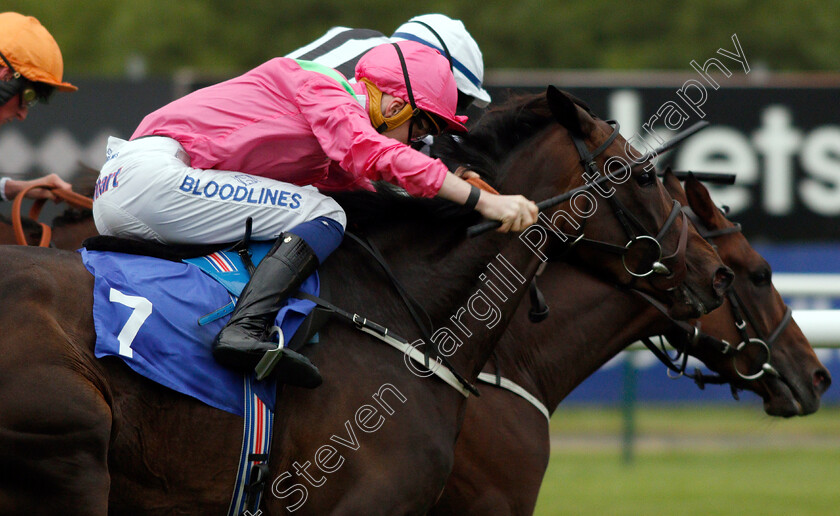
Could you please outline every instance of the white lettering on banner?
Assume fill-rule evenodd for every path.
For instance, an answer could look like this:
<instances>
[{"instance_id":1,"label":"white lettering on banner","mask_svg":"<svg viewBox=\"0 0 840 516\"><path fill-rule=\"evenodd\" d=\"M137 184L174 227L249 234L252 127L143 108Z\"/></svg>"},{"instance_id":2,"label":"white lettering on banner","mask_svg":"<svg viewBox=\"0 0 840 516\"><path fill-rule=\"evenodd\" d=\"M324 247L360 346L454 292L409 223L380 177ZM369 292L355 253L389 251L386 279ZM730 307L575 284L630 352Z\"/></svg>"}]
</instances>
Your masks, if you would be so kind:
<instances>
[{"instance_id":1,"label":"white lettering on banner","mask_svg":"<svg viewBox=\"0 0 840 516\"><path fill-rule=\"evenodd\" d=\"M762 112L762 126L754 133L753 140L755 145L764 156L764 175L762 183L763 189L763 205L766 211L773 215L784 215L793 211L793 195L793 165L792 156L801 143L801 131L795 130L791 127L791 116L788 110L781 106L769 106Z\"/></svg>"},{"instance_id":2,"label":"white lettering on banner","mask_svg":"<svg viewBox=\"0 0 840 516\"><path fill-rule=\"evenodd\" d=\"M687 140L679 151L675 165L678 170L693 170L706 172L737 173L737 185L724 188L716 188L712 185L707 185L716 203L729 206L733 214L747 209L752 205L751 187L759 180L759 161L747 137L737 130L727 126L713 126Z\"/></svg>"},{"instance_id":3,"label":"white lettering on banner","mask_svg":"<svg viewBox=\"0 0 840 516\"><path fill-rule=\"evenodd\" d=\"M619 121L620 127L620 134L627 140L640 132L642 99L639 91L625 89L621 89L611 93L607 99L608 111L611 115L607 118Z\"/></svg>"},{"instance_id":4,"label":"white lettering on banner","mask_svg":"<svg viewBox=\"0 0 840 516\"><path fill-rule=\"evenodd\" d=\"M729 206L734 214L758 207L767 213L776 216L788 216L793 214L797 198L805 209L823 216L840 215L840 125L821 125L805 133L794 125L793 111L789 106L775 104L764 107L760 112L760 124L750 135L729 126L713 125L687 140L675 150L675 169L738 174L736 184L724 187L707 185L716 203ZM640 127L624 123L623 118L637 124L641 118L643 98L632 90L622 89L614 92L608 97L609 117L621 120L621 134L642 136L653 148L668 140L673 133L662 119L655 121L655 128L648 125L650 120ZM675 115L678 104L668 101L670 116ZM673 118L674 126L682 126L683 120ZM705 68L717 65L708 60ZM762 185L757 194L755 188L757 184ZM797 173L797 167L801 168L801 177Z\"/></svg>"},{"instance_id":5,"label":"white lettering on banner","mask_svg":"<svg viewBox=\"0 0 840 516\"><path fill-rule=\"evenodd\" d=\"M815 212L825 216L832 216L840 214L840 126L823 126L812 131L803 144L801 156L801 163L809 177L803 180L800 190L800 194L805 205Z\"/></svg>"}]
</instances>

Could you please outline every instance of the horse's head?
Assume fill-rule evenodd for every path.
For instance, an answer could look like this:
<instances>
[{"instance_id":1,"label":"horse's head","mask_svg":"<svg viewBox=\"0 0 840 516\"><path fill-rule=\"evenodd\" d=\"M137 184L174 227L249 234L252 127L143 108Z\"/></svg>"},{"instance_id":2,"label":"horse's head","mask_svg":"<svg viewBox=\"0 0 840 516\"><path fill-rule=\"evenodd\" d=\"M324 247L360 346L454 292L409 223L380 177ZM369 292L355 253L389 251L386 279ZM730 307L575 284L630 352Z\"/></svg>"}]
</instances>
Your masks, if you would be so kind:
<instances>
[{"instance_id":1,"label":"horse's head","mask_svg":"<svg viewBox=\"0 0 840 516\"><path fill-rule=\"evenodd\" d=\"M732 384L733 388L744 388L754 391L763 398L765 410L769 415L786 416L810 414L818 409L821 395L831 383L830 375L819 361L801 330L791 318L790 310L772 284L770 266L749 244L740 231L740 226L730 222L714 204L706 188L692 176L687 179L684 190L674 175L666 172L665 183L674 198L690 207L700 232L716 245L721 258L736 274L723 306L700 319L701 337L692 341L683 334L668 338L676 345L681 341L689 354L697 357ZM719 344L725 340L735 349L724 355Z\"/></svg>"},{"instance_id":2,"label":"horse's head","mask_svg":"<svg viewBox=\"0 0 840 516\"><path fill-rule=\"evenodd\" d=\"M545 96L526 97L484 118L465 141L487 140L486 132L497 134L491 144L517 148L502 161L503 181L498 188L504 193L521 193L538 202L589 184L589 189L579 191L567 201L543 211L539 223L523 232L521 240L536 249L550 239L545 257L554 259L569 258L612 281L644 291L667 303L674 318L695 317L719 306L732 277L709 244L705 242L687 221L657 178L654 168L618 134L617 124L598 119L580 101L550 86ZM507 140L501 139L499 118L506 116L518 119L520 127L533 127L527 146L521 136L529 133L509 126Z\"/></svg>"}]
</instances>

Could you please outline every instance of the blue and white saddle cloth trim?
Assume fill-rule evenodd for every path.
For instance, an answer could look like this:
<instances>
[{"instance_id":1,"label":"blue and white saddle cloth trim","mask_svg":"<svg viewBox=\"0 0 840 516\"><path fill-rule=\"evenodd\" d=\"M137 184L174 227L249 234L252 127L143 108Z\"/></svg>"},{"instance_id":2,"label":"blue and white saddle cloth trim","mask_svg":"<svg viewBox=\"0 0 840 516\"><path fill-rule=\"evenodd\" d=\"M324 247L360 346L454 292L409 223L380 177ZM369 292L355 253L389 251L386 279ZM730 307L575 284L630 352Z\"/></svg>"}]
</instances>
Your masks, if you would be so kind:
<instances>
[{"instance_id":1,"label":"blue and white saddle cloth trim","mask_svg":"<svg viewBox=\"0 0 840 516\"><path fill-rule=\"evenodd\" d=\"M257 514L262 495L262 489L254 491L252 501L248 497L248 488L258 471L255 466L267 464L270 453L271 438L273 430L274 414L253 391L250 378L245 378L245 408L243 438L243 442L234 490L227 516L241 516L247 508L252 514ZM266 476L261 479L267 484L270 483L270 479Z\"/></svg>"}]
</instances>

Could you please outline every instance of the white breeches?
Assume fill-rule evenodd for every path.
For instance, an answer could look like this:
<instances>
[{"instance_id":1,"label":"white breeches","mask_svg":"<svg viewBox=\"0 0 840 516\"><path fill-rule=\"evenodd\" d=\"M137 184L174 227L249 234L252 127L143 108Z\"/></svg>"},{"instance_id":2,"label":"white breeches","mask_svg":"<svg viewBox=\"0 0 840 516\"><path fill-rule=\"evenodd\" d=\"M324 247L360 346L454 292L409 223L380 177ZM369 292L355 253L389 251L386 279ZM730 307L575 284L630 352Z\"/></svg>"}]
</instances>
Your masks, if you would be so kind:
<instances>
[{"instance_id":1,"label":"white breeches","mask_svg":"<svg viewBox=\"0 0 840 516\"><path fill-rule=\"evenodd\" d=\"M94 220L99 234L147 239L165 243L203 244L233 242L243 238L246 218L253 218L252 238L256 240L271 240L287 229L321 216L333 219L345 227L346 217L341 207L331 198L320 194L316 188L308 186L303 187L241 172L199 169L190 167L190 158L176 140L165 137L146 137L130 141L110 137L108 143L107 158L97 182L93 208Z\"/></svg>"}]
</instances>

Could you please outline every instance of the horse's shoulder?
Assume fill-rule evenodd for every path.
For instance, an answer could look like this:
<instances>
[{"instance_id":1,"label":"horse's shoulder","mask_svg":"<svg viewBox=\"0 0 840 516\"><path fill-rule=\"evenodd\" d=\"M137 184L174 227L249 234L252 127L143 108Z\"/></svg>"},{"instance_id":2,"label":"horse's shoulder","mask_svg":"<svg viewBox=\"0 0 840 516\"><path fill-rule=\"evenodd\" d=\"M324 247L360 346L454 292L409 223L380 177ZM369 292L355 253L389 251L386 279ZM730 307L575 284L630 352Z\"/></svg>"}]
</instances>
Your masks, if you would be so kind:
<instances>
[{"instance_id":1,"label":"horse's shoulder","mask_svg":"<svg viewBox=\"0 0 840 516\"><path fill-rule=\"evenodd\" d=\"M46 296L63 294L72 296L77 288L89 287L93 279L84 266L79 253L55 249L26 246L0 246L0 282L0 301L9 301L13 303L28 295Z\"/></svg>"}]
</instances>

